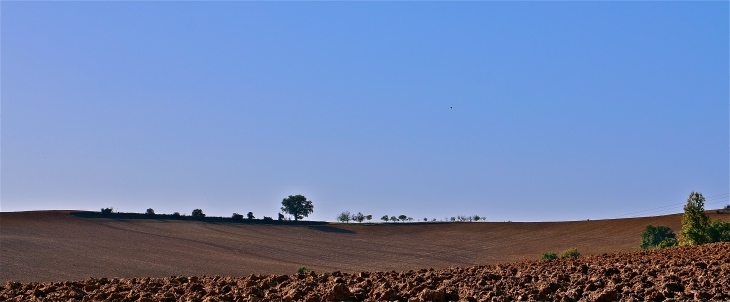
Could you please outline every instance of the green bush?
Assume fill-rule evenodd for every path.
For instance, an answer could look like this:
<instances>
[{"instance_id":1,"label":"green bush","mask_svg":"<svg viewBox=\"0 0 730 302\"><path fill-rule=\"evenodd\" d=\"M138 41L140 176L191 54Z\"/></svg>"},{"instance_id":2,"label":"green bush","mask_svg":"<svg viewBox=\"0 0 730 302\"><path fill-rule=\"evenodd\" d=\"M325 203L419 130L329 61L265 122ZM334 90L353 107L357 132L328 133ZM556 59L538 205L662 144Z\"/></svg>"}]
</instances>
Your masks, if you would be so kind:
<instances>
[{"instance_id":1,"label":"green bush","mask_svg":"<svg viewBox=\"0 0 730 302\"><path fill-rule=\"evenodd\" d=\"M296 274L307 274L311 272L312 271L308 268L303 266L296 269Z\"/></svg>"},{"instance_id":2,"label":"green bush","mask_svg":"<svg viewBox=\"0 0 730 302\"><path fill-rule=\"evenodd\" d=\"M676 238L666 238L660 242L656 247L656 248L660 249L678 246L679 244Z\"/></svg>"},{"instance_id":3,"label":"green bush","mask_svg":"<svg viewBox=\"0 0 730 302\"><path fill-rule=\"evenodd\" d=\"M654 249L659 247L660 243L667 239L676 239L676 236L670 228L665 226L658 226L648 225L643 232L641 236L640 249L645 250L650 249Z\"/></svg>"},{"instance_id":4,"label":"green bush","mask_svg":"<svg viewBox=\"0 0 730 302\"><path fill-rule=\"evenodd\" d=\"M243 215L242 215L238 213L233 213L232 215L232 219L235 220L243 220Z\"/></svg>"},{"instance_id":5,"label":"green bush","mask_svg":"<svg viewBox=\"0 0 730 302\"><path fill-rule=\"evenodd\" d=\"M542 260L554 260L558 258L558 256L556 253L552 252L544 252L542 255L541 261Z\"/></svg>"},{"instance_id":6,"label":"green bush","mask_svg":"<svg viewBox=\"0 0 730 302\"><path fill-rule=\"evenodd\" d=\"M576 258L580 256L580 254L576 248L569 248L559 253L558 256L560 258Z\"/></svg>"}]
</instances>

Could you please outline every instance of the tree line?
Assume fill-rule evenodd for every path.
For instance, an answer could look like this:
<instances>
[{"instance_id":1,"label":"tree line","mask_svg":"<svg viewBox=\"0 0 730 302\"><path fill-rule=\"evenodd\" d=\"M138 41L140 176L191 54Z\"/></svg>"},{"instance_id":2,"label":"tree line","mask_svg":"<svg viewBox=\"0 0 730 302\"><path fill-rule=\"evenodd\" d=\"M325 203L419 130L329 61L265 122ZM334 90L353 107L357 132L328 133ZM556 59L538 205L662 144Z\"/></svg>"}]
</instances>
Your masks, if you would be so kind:
<instances>
[{"instance_id":1,"label":"tree line","mask_svg":"<svg viewBox=\"0 0 730 302\"><path fill-rule=\"evenodd\" d=\"M370 214L366 215L360 212L353 214L348 211L345 211L336 216L336 221L343 223L356 222L361 223L366 220L369 222L373 219L373 215ZM477 215L472 216L458 215L460 216L455 216L441 220L441 222L471 222L486 221L484 217ZM405 215L394 216L384 215L379 219L385 223L391 222L393 223L400 222L413 222L415 218ZM427 218L423 218L423 222L438 222L436 218L430 220Z\"/></svg>"},{"instance_id":2,"label":"tree line","mask_svg":"<svg viewBox=\"0 0 730 302\"><path fill-rule=\"evenodd\" d=\"M308 216L313 213L313 202L302 195L290 195L282 200L282 204L281 211L283 212L278 213L278 220L290 220L285 217L284 214L289 214L296 222ZM190 217L200 219L207 217L201 208L196 208L191 212ZM106 208L101 208L101 216L108 216L114 213L114 209L110 207ZM235 212L231 215L231 219L236 220L244 220L244 215ZM145 213L145 215L152 216L158 216L153 208L148 208ZM253 220L256 219L253 212L248 212L245 219ZM175 217L188 216L179 212L175 212L169 216ZM273 220L273 217L264 216L262 220Z\"/></svg>"}]
</instances>

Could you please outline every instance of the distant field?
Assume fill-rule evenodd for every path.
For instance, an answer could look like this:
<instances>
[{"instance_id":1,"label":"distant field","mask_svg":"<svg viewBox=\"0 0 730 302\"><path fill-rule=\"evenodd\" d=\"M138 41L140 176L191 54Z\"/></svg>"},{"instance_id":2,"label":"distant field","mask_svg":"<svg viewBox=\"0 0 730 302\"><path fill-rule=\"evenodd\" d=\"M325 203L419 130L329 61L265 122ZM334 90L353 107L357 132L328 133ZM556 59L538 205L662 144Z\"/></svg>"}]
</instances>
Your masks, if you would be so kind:
<instances>
[{"instance_id":1,"label":"distant field","mask_svg":"<svg viewBox=\"0 0 730 302\"><path fill-rule=\"evenodd\" d=\"M666 225L678 233L681 227L681 215L593 221L520 223L515 222L367 224L339 224L303 226L248 224L167 220L138 220L134 219L80 218L69 215L69 211L0 213L0 282L11 280L20 282L78 280L90 277L167 277L173 275L210 275L243 276L250 274L290 274L301 265L319 271L384 271L500 263L540 258L542 252L576 247L583 255L633 251L638 245L640 234L647 224ZM710 214L711 218L728 219L729 215Z\"/></svg>"}]
</instances>

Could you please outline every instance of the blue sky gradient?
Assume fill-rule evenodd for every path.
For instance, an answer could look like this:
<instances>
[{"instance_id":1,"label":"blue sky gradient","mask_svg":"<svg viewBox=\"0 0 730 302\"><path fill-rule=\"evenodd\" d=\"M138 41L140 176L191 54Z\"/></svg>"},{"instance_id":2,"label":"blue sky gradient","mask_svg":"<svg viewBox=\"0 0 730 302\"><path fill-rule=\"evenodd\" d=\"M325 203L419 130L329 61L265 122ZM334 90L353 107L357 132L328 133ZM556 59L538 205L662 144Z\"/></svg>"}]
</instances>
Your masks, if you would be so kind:
<instances>
[{"instance_id":1,"label":"blue sky gradient","mask_svg":"<svg viewBox=\"0 0 730 302\"><path fill-rule=\"evenodd\" d=\"M677 213L692 189L713 197L708 209L727 205L730 177L728 2L273 2L2 2L1 46L2 150L1 211L114 208L139 213L152 206L158 213L189 212L200 207L209 215L229 216L233 212L275 217L284 196L302 194L314 201L315 211L309 219L331 221L342 211L435 218L478 214L492 221L598 220L666 206L649 214Z\"/></svg>"}]
</instances>

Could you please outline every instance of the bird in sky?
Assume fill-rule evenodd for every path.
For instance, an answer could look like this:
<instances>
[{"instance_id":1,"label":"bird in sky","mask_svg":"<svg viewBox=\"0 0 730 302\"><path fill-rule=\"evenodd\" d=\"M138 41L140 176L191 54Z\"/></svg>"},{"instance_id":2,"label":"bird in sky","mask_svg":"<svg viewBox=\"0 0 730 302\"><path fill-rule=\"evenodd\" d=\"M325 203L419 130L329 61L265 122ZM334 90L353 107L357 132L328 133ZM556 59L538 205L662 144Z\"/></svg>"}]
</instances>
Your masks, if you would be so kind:
<instances>
[{"instance_id":1,"label":"bird in sky","mask_svg":"<svg viewBox=\"0 0 730 302\"><path fill-rule=\"evenodd\" d=\"M452 109L453 109L453 107L449 107Z\"/></svg>"}]
</instances>

